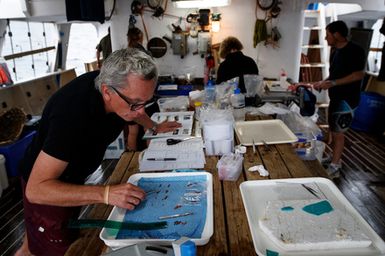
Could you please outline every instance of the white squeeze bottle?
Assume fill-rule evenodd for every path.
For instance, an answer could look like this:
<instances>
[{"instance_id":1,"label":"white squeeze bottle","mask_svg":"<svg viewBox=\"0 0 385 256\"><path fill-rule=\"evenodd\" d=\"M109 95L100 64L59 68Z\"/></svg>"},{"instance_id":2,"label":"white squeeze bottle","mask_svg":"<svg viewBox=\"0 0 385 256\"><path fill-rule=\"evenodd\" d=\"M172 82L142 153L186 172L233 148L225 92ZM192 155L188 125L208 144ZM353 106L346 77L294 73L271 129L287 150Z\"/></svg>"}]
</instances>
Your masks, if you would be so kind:
<instances>
[{"instance_id":1,"label":"white squeeze bottle","mask_svg":"<svg viewBox=\"0 0 385 256\"><path fill-rule=\"evenodd\" d=\"M244 121L245 119L245 98L244 94L241 93L240 88L236 88L234 91L234 93L230 98L231 104L233 108L233 113L235 121Z\"/></svg>"},{"instance_id":2,"label":"white squeeze bottle","mask_svg":"<svg viewBox=\"0 0 385 256\"><path fill-rule=\"evenodd\" d=\"M287 89L288 85L287 84L287 74L285 70L283 69L281 69L280 76L280 87L281 87L285 89Z\"/></svg>"}]
</instances>

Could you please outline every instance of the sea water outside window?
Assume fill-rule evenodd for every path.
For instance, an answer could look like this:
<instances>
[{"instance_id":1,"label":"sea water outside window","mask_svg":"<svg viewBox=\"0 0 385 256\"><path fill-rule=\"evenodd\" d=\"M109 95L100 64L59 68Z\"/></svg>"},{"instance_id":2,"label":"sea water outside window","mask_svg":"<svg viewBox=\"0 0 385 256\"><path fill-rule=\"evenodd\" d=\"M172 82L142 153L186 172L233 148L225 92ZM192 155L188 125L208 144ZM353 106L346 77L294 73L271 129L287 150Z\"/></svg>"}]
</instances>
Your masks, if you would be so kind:
<instances>
[{"instance_id":1,"label":"sea water outside window","mask_svg":"<svg viewBox=\"0 0 385 256\"><path fill-rule=\"evenodd\" d=\"M47 48L53 48L48 50L33 54L28 54L24 56L15 58L11 58L6 61L9 71L14 82L41 76L54 71L55 62L58 40L57 24L45 22L31 22L10 20L7 26L7 30L2 51L0 56L13 56L11 55ZM66 69L74 68L78 76L85 73L84 63L88 61L96 59L96 47L98 40L96 29L94 25L89 24L72 24L69 41L68 45L63 45L63 47L68 47Z\"/></svg>"},{"instance_id":2,"label":"sea water outside window","mask_svg":"<svg viewBox=\"0 0 385 256\"><path fill-rule=\"evenodd\" d=\"M105 36L108 32L107 31L108 26L103 27L103 31L99 31L99 39L96 28L93 24L87 23L77 24L79 23L75 23L71 25L71 29L67 56L66 69L75 68L77 76L78 76L86 72L84 63L89 62L96 60L96 46L101 38Z\"/></svg>"},{"instance_id":3,"label":"sea water outside window","mask_svg":"<svg viewBox=\"0 0 385 256\"><path fill-rule=\"evenodd\" d=\"M52 46L55 47L57 43L57 35L55 25L52 23L17 21L10 20L7 27L7 31L1 56L7 56L15 54L44 48ZM20 80L32 78L52 71L54 64L56 52L55 50L47 51L6 60L12 78L14 82Z\"/></svg>"}]
</instances>

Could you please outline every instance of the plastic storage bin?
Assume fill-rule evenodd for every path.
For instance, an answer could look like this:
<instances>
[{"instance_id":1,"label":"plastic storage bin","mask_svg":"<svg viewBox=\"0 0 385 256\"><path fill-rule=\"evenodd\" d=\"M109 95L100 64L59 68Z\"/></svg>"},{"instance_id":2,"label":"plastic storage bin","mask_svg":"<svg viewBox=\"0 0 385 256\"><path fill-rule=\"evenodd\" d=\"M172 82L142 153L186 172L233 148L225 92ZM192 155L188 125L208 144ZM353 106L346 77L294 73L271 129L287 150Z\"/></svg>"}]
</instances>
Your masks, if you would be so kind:
<instances>
[{"instance_id":1,"label":"plastic storage bin","mask_svg":"<svg viewBox=\"0 0 385 256\"><path fill-rule=\"evenodd\" d=\"M5 165L7 171L8 177L12 177L17 176L19 175L18 170L20 160L23 158L26 149L31 142L33 138L36 133L36 131L30 131L26 132L23 132L19 139L15 142L9 145L3 146L0 147L0 154L4 155L6 160Z\"/></svg>"},{"instance_id":2,"label":"plastic storage bin","mask_svg":"<svg viewBox=\"0 0 385 256\"><path fill-rule=\"evenodd\" d=\"M351 127L356 130L360 131L369 132L380 133L384 132L385 128L385 124L384 120L385 116L385 96L376 93L370 92L361 92L361 99L358 108L356 109L354 118Z\"/></svg>"},{"instance_id":3,"label":"plastic storage bin","mask_svg":"<svg viewBox=\"0 0 385 256\"><path fill-rule=\"evenodd\" d=\"M179 97L162 98L158 99L157 104L158 102L160 112L172 112L183 111L187 111L189 106L189 98L186 96L177 96Z\"/></svg>"},{"instance_id":4,"label":"plastic storage bin","mask_svg":"<svg viewBox=\"0 0 385 256\"><path fill-rule=\"evenodd\" d=\"M6 172L5 163L5 158L1 153L0 156L0 197L1 195L2 190L5 190L9 185L7 176Z\"/></svg>"}]
</instances>

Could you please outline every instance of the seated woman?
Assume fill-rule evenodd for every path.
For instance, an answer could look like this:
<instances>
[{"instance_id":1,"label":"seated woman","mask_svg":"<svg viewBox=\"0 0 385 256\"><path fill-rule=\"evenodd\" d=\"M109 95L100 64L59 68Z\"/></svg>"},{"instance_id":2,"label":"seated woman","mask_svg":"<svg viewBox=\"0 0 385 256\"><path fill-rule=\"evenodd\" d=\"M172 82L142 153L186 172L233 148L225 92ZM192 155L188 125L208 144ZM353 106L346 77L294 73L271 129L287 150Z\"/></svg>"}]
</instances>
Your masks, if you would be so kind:
<instances>
[{"instance_id":1,"label":"seated woman","mask_svg":"<svg viewBox=\"0 0 385 256\"><path fill-rule=\"evenodd\" d=\"M246 74L259 74L259 71L257 65L253 59L245 55L241 51L243 48L243 46L237 38L229 36L223 40L220 46L220 50L219 54L221 58L225 59L219 66L217 73L217 77L216 82L218 84L220 83L239 76L239 87L242 93L246 92L243 75Z\"/></svg>"}]
</instances>

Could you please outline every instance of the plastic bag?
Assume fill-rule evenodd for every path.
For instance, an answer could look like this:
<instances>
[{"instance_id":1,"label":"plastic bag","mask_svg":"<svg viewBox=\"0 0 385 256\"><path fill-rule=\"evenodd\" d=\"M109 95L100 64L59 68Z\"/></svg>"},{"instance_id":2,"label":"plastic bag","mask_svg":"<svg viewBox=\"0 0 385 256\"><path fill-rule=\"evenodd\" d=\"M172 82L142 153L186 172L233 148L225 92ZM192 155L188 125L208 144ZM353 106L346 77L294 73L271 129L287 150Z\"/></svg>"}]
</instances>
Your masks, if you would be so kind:
<instances>
[{"instance_id":1,"label":"plastic bag","mask_svg":"<svg viewBox=\"0 0 385 256\"><path fill-rule=\"evenodd\" d=\"M220 160L218 161L217 165L219 177L220 180L225 180L236 181L239 177L240 174L242 170L243 156L240 154L229 153L231 154L226 154L222 156Z\"/></svg>"},{"instance_id":2,"label":"plastic bag","mask_svg":"<svg viewBox=\"0 0 385 256\"><path fill-rule=\"evenodd\" d=\"M310 140L315 138L319 140L322 139L322 131L310 117L304 117L297 113L292 111L291 111L286 114L277 116L277 119L281 119L288 127L292 132L299 136L305 137Z\"/></svg>"},{"instance_id":3,"label":"plastic bag","mask_svg":"<svg viewBox=\"0 0 385 256\"><path fill-rule=\"evenodd\" d=\"M235 87L236 85L230 81L227 81L215 86L216 94L216 104L219 109L225 109L229 108L230 104L230 97L234 92Z\"/></svg>"},{"instance_id":4,"label":"plastic bag","mask_svg":"<svg viewBox=\"0 0 385 256\"><path fill-rule=\"evenodd\" d=\"M251 74L245 74L244 76L243 74L246 92L245 96L248 97L253 97L256 95L261 95L263 92L264 91L263 86L263 77L259 75Z\"/></svg>"}]
</instances>

